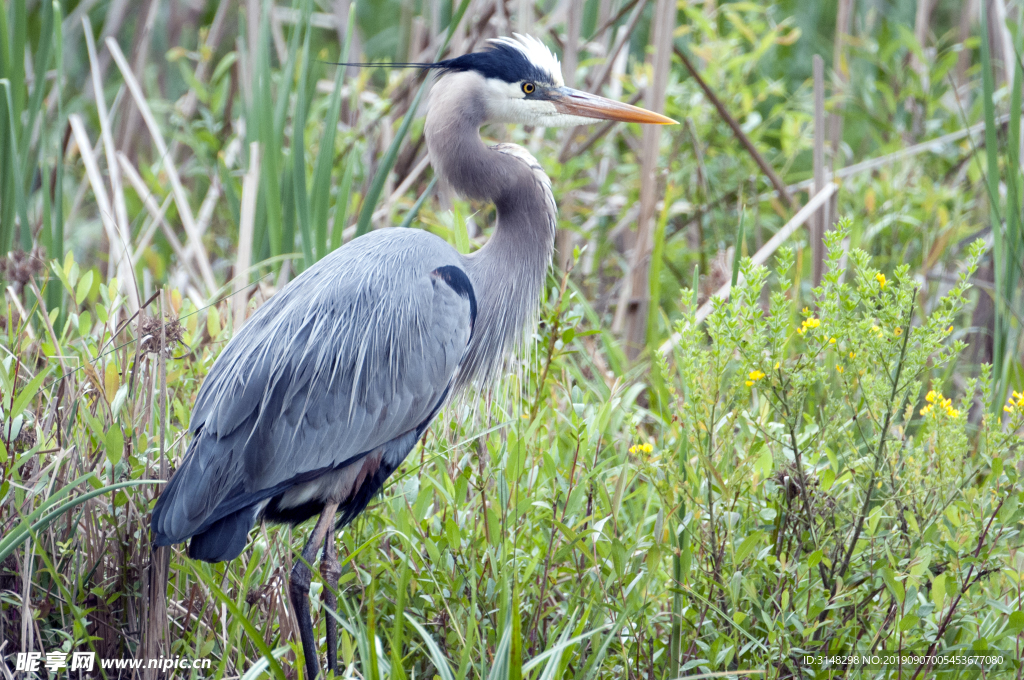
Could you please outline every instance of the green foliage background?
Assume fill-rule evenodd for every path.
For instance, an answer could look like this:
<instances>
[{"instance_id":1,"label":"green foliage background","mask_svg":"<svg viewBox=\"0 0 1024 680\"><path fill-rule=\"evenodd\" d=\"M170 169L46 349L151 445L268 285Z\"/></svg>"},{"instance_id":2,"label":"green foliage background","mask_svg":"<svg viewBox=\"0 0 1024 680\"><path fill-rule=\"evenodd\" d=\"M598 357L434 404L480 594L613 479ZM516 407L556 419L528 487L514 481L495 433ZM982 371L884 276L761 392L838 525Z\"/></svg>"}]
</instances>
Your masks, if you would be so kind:
<instances>
[{"instance_id":1,"label":"green foliage background","mask_svg":"<svg viewBox=\"0 0 1024 680\"><path fill-rule=\"evenodd\" d=\"M935 2L921 42L915 34L915 2L855 2L849 34L837 37L835 4L788 0L775 3L679 3L674 40L801 204L809 198L813 143L812 55L827 57L829 112L843 118L841 142L829 157L841 183L824 279L815 287L807 231L799 230L763 269L747 259L793 216L675 55L666 90L666 114L682 122L661 135L651 326L639 360L630 361L614 324L640 192L640 129L619 124L585 145L592 133L490 128L487 136L528 146L550 174L573 249L570 272L552 271L533 347L495 391L468 395L448 407L367 513L337 536L345 568L338 597L343 675L388 678L983 677L977 667L855 667L806 657L889 651L1003 655L984 677L1019 677L1023 623L1020 464L1024 410L1022 340L1021 3L1008 2L1008 42L991 30L987 8L961 28L962 2ZM8 676L17 651L93 650L103 657L144 657L153 606L148 519L163 474L181 460L197 388L244 313L353 234L393 225L429 229L467 252L486 242L494 210L439 196L430 169L423 170L422 117L406 115L426 93L417 72L336 68L331 62L435 58L449 37L463 47L514 29L522 3L359 0L349 20L333 3L193 5L8 0L0 13L0 237L5 291L0 346L0 648ZM169 562L166 654L214 660L214 677L298 677L301 651L286 595L287 577L309 527L258 527L244 556L229 564L194 564L175 548ZM652 5L583 1L578 84L600 71L612 35L640 7L612 93L625 100L648 87ZM568 43L562 3L532 3L536 32L560 52ZM697 308L731 278L737 288L698 323ZM251 258L239 260L247 197L253 189ZM320 632L327 612L314 582L314 618ZM841 170L892 154L865 172ZM674 332L682 342L660 352Z\"/></svg>"}]
</instances>

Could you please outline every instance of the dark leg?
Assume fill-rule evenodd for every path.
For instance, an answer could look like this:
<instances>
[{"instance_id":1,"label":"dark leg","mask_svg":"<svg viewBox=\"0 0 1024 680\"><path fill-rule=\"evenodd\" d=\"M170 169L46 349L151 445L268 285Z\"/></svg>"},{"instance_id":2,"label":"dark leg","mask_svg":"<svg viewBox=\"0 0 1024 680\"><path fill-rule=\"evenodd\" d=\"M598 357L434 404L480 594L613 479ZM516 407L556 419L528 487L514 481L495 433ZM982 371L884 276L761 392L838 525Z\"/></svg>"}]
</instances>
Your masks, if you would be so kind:
<instances>
[{"instance_id":1,"label":"dark leg","mask_svg":"<svg viewBox=\"0 0 1024 680\"><path fill-rule=\"evenodd\" d=\"M312 627L308 596L311 578L310 567L315 560L320 547L332 526L338 503L328 503L324 508L302 553L300 560L294 564L291 574L289 586L290 597L300 631L307 673L307 680L314 680L319 674L318 654Z\"/></svg>"},{"instance_id":2,"label":"dark leg","mask_svg":"<svg viewBox=\"0 0 1024 680\"><path fill-rule=\"evenodd\" d=\"M337 557L337 549L333 532L328 532L324 545L324 552L320 565L320 570L323 582L323 590L324 606L331 611L325 613L326 627L327 665L329 673L333 673L336 678L339 674L337 660L337 623L333 615L337 612L337 591L338 583L341 573L341 567Z\"/></svg>"}]
</instances>

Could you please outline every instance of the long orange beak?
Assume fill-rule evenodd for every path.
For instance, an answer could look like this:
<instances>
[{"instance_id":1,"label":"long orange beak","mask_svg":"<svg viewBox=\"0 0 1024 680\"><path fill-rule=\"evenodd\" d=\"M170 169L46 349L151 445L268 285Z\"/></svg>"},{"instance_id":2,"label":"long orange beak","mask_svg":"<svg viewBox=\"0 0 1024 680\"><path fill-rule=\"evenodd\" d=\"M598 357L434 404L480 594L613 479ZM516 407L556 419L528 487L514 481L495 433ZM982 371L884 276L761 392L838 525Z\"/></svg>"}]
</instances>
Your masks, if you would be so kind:
<instances>
[{"instance_id":1,"label":"long orange beak","mask_svg":"<svg viewBox=\"0 0 1024 680\"><path fill-rule=\"evenodd\" d=\"M554 104L557 110L561 113L594 119L662 125L677 124L677 121L660 114L631 105L566 87L551 90L547 98Z\"/></svg>"}]
</instances>

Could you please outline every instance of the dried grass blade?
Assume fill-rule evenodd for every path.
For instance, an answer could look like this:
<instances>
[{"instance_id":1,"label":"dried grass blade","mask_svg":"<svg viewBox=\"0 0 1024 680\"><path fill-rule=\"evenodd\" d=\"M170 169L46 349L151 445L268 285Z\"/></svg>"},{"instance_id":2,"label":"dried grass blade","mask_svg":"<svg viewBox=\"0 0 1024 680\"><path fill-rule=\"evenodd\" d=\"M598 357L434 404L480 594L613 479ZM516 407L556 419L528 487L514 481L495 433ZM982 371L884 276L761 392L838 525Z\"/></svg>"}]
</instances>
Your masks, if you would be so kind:
<instances>
[{"instance_id":1,"label":"dried grass blade","mask_svg":"<svg viewBox=\"0 0 1024 680\"><path fill-rule=\"evenodd\" d=\"M102 223L115 255L115 266L118 278L134 313L138 310L139 302L137 298L130 254L130 244L122 240L114 218L113 210L95 157L92 150L92 146L80 114L70 114L69 119L73 134L79 149L90 185L92 187Z\"/></svg>"},{"instance_id":2,"label":"dried grass blade","mask_svg":"<svg viewBox=\"0 0 1024 680\"><path fill-rule=\"evenodd\" d=\"M155 197L146 185L144 181L124 154L118 153L118 160L126 177L152 218L160 226L172 249L191 278L193 286L200 290L203 286L203 280L194 267L179 239L164 217L165 207L157 206ZM146 246L141 241L138 246L139 250L133 255L133 261L137 261L141 256L141 250Z\"/></svg>"},{"instance_id":3,"label":"dried grass blade","mask_svg":"<svg viewBox=\"0 0 1024 680\"><path fill-rule=\"evenodd\" d=\"M255 223L256 206L259 188L261 156L261 148L259 142L251 142L250 147L250 165L243 180L241 203L241 212L239 232L239 245L232 280L234 329L236 333L244 322L248 297L240 294L249 282L249 270L251 266Z\"/></svg>"},{"instance_id":4,"label":"dried grass blade","mask_svg":"<svg viewBox=\"0 0 1024 680\"><path fill-rule=\"evenodd\" d=\"M165 161L165 167L182 223L196 258L196 262L204 284L205 293L211 296L217 287L215 279L207 251L203 246L189 202L176 167L168 155L168 149L161 131L142 90L117 42L109 36L105 42L118 67L151 135L159 157Z\"/></svg>"},{"instance_id":5,"label":"dried grass blade","mask_svg":"<svg viewBox=\"0 0 1024 680\"><path fill-rule=\"evenodd\" d=\"M90 21L86 15L82 20L88 55L102 143L104 148L112 195L114 223L118 233L118 262L123 257L131 257L132 250L129 222L119 167L116 156L108 110L106 105L102 78ZM132 312L138 311L140 303L135 285L129 285L126 289Z\"/></svg>"}]
</instances>

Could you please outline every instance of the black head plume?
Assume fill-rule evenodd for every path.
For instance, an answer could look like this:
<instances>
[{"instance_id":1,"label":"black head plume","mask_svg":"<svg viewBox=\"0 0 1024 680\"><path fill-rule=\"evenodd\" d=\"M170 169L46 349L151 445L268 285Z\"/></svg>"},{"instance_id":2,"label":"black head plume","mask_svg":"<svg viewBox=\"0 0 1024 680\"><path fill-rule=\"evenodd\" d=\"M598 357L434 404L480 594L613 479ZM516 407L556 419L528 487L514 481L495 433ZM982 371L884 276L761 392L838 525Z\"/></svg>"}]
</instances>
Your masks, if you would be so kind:
<instances>
[{"instance_id":1,"label":"black head plume","mask_svg":"<svg viewBox=\"0 0 1024 680\"><path fill-rule=\"evenodd\" d=\"M426 70L436 69L442 73L472 71L476 71L486 78L495 78L511 83L525 81L561 85L561 73L552 73L552 64L557 70L557 63L549 51L546 55L548 64L539 64L529 58L528 52L531 48L536 49L533 45L515 42L509 39L490 40L483 50L436 62L367 62L347 63L329 62L340 66L399 68L414 68ZM541 42L528 39L540 46Z\"/></svg>"}]
</instances>

